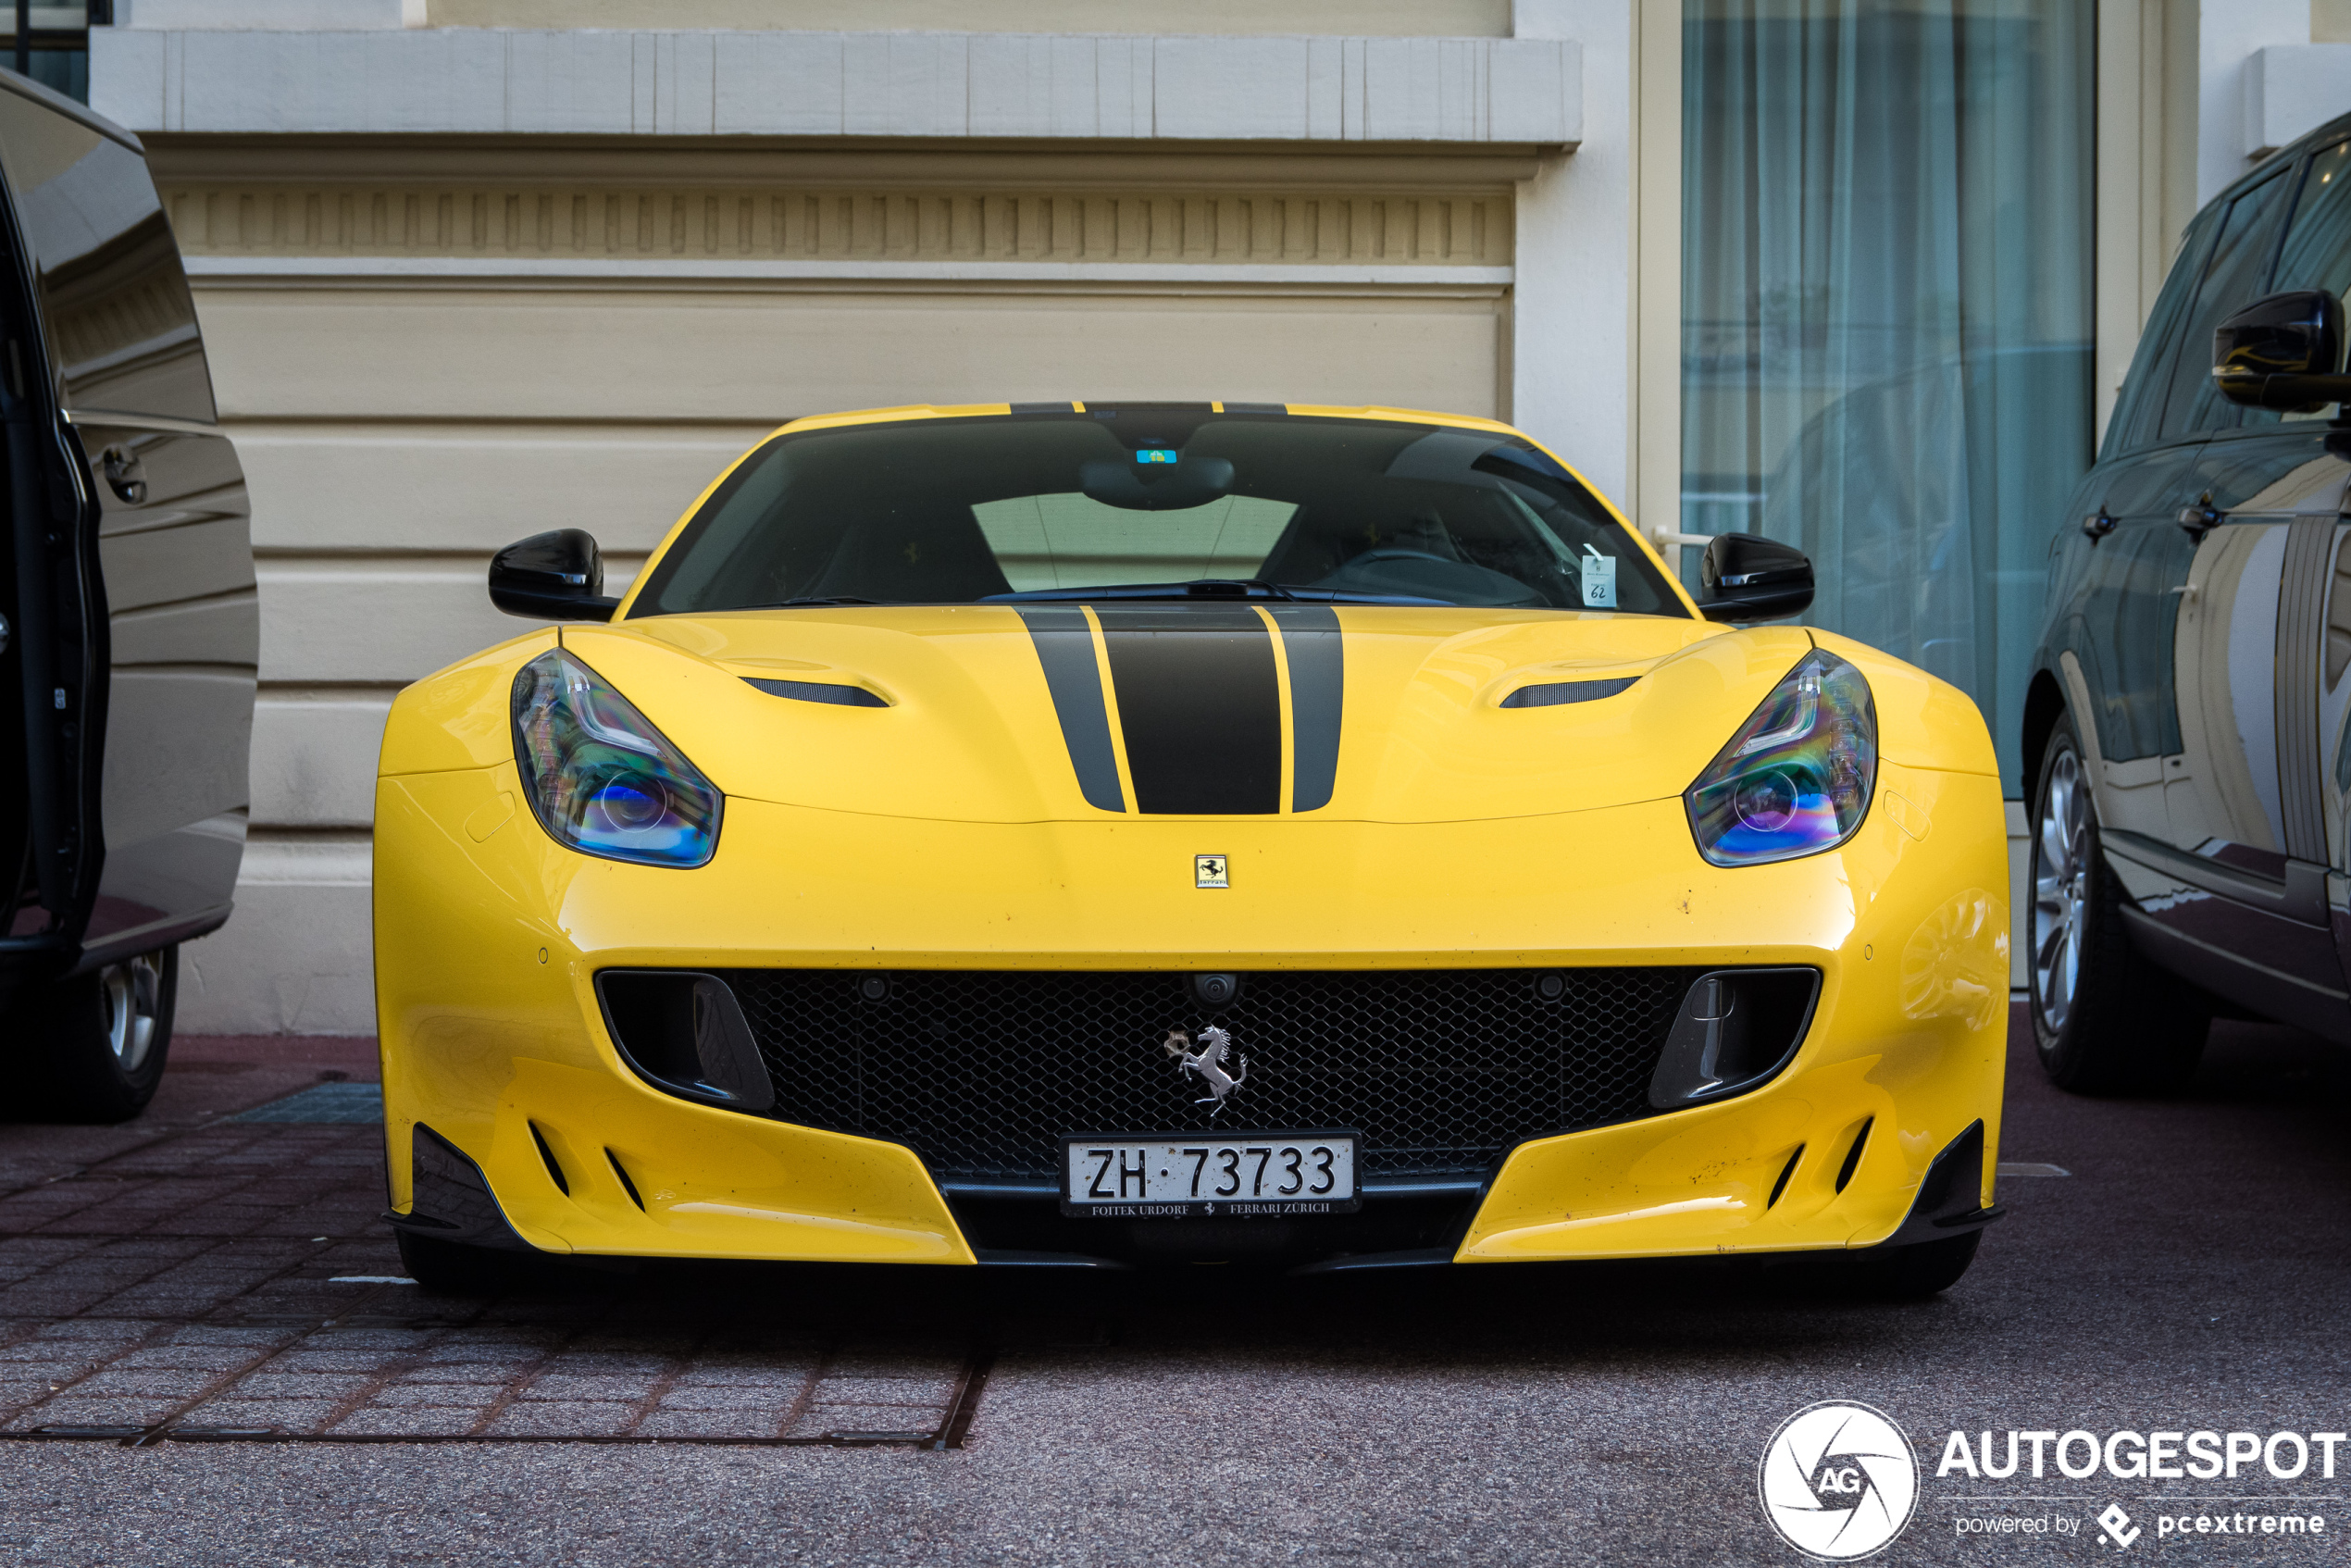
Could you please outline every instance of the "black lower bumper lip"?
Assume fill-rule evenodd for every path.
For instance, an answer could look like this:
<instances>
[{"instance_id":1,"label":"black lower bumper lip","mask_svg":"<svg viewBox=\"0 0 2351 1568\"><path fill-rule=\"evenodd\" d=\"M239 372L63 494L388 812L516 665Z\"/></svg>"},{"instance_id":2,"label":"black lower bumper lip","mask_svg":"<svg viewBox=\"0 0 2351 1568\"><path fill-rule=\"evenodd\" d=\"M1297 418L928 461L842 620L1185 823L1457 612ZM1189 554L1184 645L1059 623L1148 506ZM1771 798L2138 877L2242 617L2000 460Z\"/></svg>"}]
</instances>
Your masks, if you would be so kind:
<instances>
[{"instance_id":1,"label":"black lower bumper lip","mask_svg":"<svg viewBox=\"0 0 2351 1568\"><path fill-rule=\"evenodd\" d=\"M1440 1247L1340 1256L1300 1264L1288 1271L1293 1276L1306 1276L1348 1272L1384 1271L1452 1265L1455 1254L1452 1249Z\"/></svg>"}]
</instances>

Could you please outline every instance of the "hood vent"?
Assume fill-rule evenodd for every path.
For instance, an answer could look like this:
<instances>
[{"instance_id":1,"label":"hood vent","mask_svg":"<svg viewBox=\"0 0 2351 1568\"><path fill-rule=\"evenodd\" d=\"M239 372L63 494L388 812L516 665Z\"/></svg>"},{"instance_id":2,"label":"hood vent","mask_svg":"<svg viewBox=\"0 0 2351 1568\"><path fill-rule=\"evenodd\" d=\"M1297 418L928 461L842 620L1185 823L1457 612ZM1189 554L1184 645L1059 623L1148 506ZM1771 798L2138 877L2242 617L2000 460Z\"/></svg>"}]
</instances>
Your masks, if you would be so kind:
<instances>
[{"instance_id":1,"label":"hood vent","mask_svg":"<svg viewBox=\"0 0 2351 1568\"><path fill-rule=\"evenodd\" d=\"M827 682L815 682L781 679L744 678L747 683L768 694L788 699L826 704L877 708L890 705L880 695L862 686Z\"/></svg>"},{"instance_id":2,"label":"hood vent","mask_svg":"<svg viewBox=\"0 0 2351 1568\"><path fill-rule=\"evenodd\" d=\"M1594 701L1616 695L1635 684L1641 678L1635 676L1614 678L1537 684L1522 687L1510 693L1499 705L1505 708L1536 708Z\"/></svg>"}]
</instances>

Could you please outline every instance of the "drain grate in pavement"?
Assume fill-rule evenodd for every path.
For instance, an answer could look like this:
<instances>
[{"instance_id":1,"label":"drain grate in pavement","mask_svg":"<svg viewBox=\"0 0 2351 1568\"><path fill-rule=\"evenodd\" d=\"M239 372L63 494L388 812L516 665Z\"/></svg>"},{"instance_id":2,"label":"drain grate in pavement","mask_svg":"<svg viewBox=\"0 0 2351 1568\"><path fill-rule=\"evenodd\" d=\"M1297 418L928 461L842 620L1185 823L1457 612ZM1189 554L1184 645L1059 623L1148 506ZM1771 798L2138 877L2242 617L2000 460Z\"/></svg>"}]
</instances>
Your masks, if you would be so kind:
<instances>
[{"instance_id":1,"label":"drain grate in pavement","mask_svg":"<svg viewBox=\"0 0 2351 1568\"><path fill-rule=\"evenodd\" d=\"M218 1123L0 1193L0 1438L153 1441L653 1442L961 1446L987 1378L989 1356L966 1335L943 1334L917 1319L893 1329L889 1315L836 1291L777 1299L805 1275L741 1269L711 1289L711 1276L648 1274L551 1294L475 1302L429 1296L405 1281L381 1212L380 1135L373 1128L305 1119Z\"/></svg>"},{"instance_id":2,"label":"drain grate in pavement","mask_svg":"<svg viewBox=\"0 0 2351 1568\"><path fill-rule=\"evenodd\" d=\"M249 1123L342 1124L381 1126L383 1112L380 1087L374 1083L330 1082L306 1089L239 1114L234 1120Z\"/></svg>"}]
</instances>

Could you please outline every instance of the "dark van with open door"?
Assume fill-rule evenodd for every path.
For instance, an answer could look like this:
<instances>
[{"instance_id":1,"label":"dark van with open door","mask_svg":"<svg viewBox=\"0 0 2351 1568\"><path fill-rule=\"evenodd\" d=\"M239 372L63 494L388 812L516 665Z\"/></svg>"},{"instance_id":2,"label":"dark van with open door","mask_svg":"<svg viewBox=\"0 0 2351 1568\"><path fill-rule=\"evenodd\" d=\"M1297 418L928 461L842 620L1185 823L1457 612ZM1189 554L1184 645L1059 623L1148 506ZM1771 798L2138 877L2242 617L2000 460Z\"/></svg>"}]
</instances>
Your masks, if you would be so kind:
<instances>
[{"instance_id":1,"label":"dark van with open door","mask_svg":"<svg viewBox=\"0 0 2351 1568\"><path fill-rule=\"evenodd\" d=\"M2145 330L2096 465L2076 492L2054 542L2048 604L2021 736L2032 815L2029 985L2040 1058L2057 1084L2090 1091L2162 1085L2193 1067L2214 1012L2275 1018L2351 1044L2351 923L2345 920L2351 854L2351 519L2345 515L2351 460L2342 302L2351 284L2351 117L2344 117L2266 161L2219 195L2195 219Z\"/></svg>"},{"instance_id":2,"label":"dark van with open door","mask_svg":"<svg viewBox=\"0 0 2351 1568\"><path fill-rule=\"evenodd\" d=\"M136 137L19 75L0 73L0 486L7 520L0 549L0 1115L110 1121L136 1114L160 1080L171 1029L180 945L227 920L243 847L259 628L244 481L230 443L218 429L205 352L175 241Z\"/></svg>"}]
</instances>

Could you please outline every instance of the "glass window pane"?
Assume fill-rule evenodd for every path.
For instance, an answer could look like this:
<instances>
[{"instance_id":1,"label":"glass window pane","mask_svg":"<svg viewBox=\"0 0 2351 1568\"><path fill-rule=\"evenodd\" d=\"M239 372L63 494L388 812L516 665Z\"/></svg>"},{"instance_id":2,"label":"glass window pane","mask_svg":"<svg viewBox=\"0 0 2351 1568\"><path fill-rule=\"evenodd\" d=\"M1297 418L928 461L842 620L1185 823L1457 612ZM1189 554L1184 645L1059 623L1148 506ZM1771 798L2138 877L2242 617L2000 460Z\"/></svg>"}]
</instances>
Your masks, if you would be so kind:
<instances>
[{"instance_id":1,"label":"glass window pane","mask_svg":"<svg viewBox=\"0 0 2351 1568\"><path fill-rule=\"evenodd\" d=\"M1299 507L1293 503L1228 495L1196 508L1151 512L1122 511L1076 492L976 502L971 509L1013 591L1171 580L1256 579Z\"/></svg>"},{"instance_id":2,"label":"glass window pane","mask_svg":"<svg viewBox=\"0 0 2351 1568\"><path fill-rule=\"evenodd\" d=\"M1114 586L1182 590L1188 584L1256 580L1266 597L1360 604L1426 603L1566 608L1685 616L1687 613L1624 528L1566 470L1536 449L1488 431L1321 416L1096 408L1088 414L977 416L785 432L753 454L717 488L650 575L634 614L701 613L842 596L873 603L963 603Z\"/></svg>"},{"instance_id":3,"label":"glass window pane","mask_svg":"<svg viewBox=\"0 0 2351 1568\"><path fill-rule=\"evenodd\" d=\"M2158 441L2172 358L2181 342L2180 324L2191 305L2217 216L2208 210L2191 225L2139 340L2108 435L2103 458L2154 444Z\"/></svg>"},{"instance_id":4,"label":"glass window pane","mask_svg":"<svg viewBox=\"0 0 2351 1568\"><path fill-rule=\"evenodd\" d=\"M2351 291L2351 140L2320 150L2313 157L2282 248L2270 292L2319 288L2340 296Z\"/></svg>"},{"instance_id":5,"label":"glass window pane","mask_svg":"<svg viewBox=\"0 0 2351 1568\"><path fill-rule=\"evenodd\" d=\"M43 48L34 50L31 60L31 79L78 102L87 103L89 96L88 75L88 56L85 48L68 49Z\"/></svg>"},{"instance_id":6,"label":"glass window pane","mask_svg":"<svg viewBox=\"0 0 2351 1568\"><path fill-rule=\"evenodd\" d=\"M2242 409L2219 395L2210 379L2212 334L2222 317L2261 296L2274 248L2277 220L2295 182L2283 172L2238 196L2228 208L2173 356L2170 387L2159 433L2166 441L2194 432L2235 428Z\"/></svg>"},{"instance_id":7,"label":"glass window pane","mask_svg":"<svg viewBox=\"0 0 2351 1568\"><path fill-rule=\"evenodd\" d=\"M2304 175L2268 292L2320 289L2341 299L2351 293L2351 140L2320 149L2311 158ZM2339 404L2332 404L2309 414L2248 409L2240 417L2245 424L2265 424L2338 417Z\"/></svg>"},{"instance_id":8,"label":"glass window pane","mask_svg":"<svg viewBox=\"0 0 2351 1568\"><path fill-rule=\"evenodd\" d=\"M2058 0L1685 0L1683 531L1759 530L1797 545L1812 556L1821 590L1808 622L1860 638L1955 682L1984 708L2012 794L2020 791L2017 731L2044 596L2048 545L2069 492L2090 462L2096 407L2092 382L2096 6Z\"/></svg>"}]
</instances>

